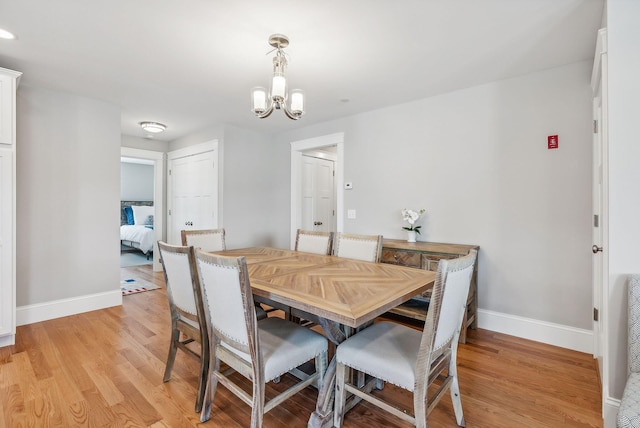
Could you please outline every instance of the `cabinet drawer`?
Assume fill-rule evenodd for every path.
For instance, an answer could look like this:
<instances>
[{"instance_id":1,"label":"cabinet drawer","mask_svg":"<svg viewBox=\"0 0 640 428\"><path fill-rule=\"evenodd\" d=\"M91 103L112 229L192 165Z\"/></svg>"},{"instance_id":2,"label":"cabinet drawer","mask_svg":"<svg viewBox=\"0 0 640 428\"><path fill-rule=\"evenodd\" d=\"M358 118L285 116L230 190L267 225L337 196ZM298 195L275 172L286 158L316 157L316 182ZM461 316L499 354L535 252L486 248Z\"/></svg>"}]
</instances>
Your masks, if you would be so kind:
<instances>
[{"instance_id":1,"label":"cabinet drawer","mask_svg":"<svg viewBox=\"0 0 640 428\"><path fill-rule=\"evenodd\" d=\"M431 271L438 271L438 264L440 260L447 259L454 259L458 257L457 255L447 254L422 254L421 267L423 269Z\"/></svg>"},{"instance_id":2,"label":"cabinet drawer","mask_svg":"<svg viewBox=\"0 0 640 428\"><path fill-rule=\"evenodd\" d=\"M394 264L411 267L420 268L421 266L421 254L416 252L396 250L383 248L382 252L381 261L384 263Z\"/></svg>"}]
</instances>

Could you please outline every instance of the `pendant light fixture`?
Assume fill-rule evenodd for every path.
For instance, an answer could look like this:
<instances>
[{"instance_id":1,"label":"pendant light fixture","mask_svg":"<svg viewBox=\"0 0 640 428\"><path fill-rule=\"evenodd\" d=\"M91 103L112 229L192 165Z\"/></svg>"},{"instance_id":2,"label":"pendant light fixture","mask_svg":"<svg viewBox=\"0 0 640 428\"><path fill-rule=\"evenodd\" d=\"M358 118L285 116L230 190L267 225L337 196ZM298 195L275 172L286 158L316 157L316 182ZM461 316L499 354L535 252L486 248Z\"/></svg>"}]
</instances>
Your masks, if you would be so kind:
<instances>
[{"instance_id":1,"label":"pendant light fixture","mask_svg":"<svg viewBox=\"0 0 640 428\"><path fill-rule=\"evenodd\" d=\"M269 44L275 48L276 55L273 59L273 75L270 94L264 87L256 87L251 91L252 110L255 115L262 119L270 116L274 109L283 110L286 116L293 120L297 120L305 113L304 108L304 94L302 90L294 89L288 95L287 90L286 79L284 74L287 61L283 49L289 45L289 40L287 36L280 34L274 34L269 37Z\"/></svg>"}]
</instances>

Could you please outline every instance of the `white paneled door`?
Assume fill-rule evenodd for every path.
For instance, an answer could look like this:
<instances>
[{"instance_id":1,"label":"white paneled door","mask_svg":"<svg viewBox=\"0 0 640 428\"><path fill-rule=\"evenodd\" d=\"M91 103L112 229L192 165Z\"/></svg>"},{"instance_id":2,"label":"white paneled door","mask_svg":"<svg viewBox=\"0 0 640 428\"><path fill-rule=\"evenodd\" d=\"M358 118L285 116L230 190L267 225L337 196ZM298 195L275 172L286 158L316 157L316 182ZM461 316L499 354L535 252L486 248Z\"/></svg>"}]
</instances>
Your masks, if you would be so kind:
<instances>
[{"instance_id":1,"label":"white paneled door","mask_svg":"<svg viewBox=\"0 0 640 428\"><path fill-rule=\"evenodd\" d=\"M301 169L301 189L302 193L301 204L301 229L320 231L335 231L334 161L303 155Z\"/></svg>"},{"instance_id":2,"label":"white paneled door","mask_svg":"<svg viewBox=\"0 0 640 428\"><path fill-rule=\"evenodd\" d=\"M169 163L170 197L171 206L169 212L170 232L170 243L179 245L181 241L180 234L181 230L218 228L218 176L217 151L209 151L202 153L171 159Z\"/></svg>"}]
</instances>

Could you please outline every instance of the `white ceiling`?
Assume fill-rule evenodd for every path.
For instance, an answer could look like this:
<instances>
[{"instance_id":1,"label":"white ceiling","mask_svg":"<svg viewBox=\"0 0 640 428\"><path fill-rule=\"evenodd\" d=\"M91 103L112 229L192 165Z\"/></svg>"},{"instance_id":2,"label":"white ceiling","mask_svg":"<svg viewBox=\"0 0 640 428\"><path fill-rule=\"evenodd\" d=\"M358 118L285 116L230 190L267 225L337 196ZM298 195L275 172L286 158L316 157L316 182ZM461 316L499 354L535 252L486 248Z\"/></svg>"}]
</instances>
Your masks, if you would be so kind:
<instances>
[{"instance_id":1,"label":"white ceiling","mask_svg":"<svg viewBox=\"0 0 640 428\"><path fill-rule=\"evenodd\" d=\"M592 58L603 11L603 0L282 0L275 2L251 0L1 0L0 5L0 26L17 35L14 41L0 40L0 66L24 72L21 84L69 92L112 102L122 108L122 133L144 137L137 123L144 120L164 122L169 128L155 139L171 140L222 122L262 132L279 132L387 106ZM306 90L307 114L297 122L286 119L281 111L262 121L250 113L250 89L255 86L268 87L272 69L268 36L278 32L290 37L290 60L286 75L290 87Z\"/></svg>"}]
</instances>

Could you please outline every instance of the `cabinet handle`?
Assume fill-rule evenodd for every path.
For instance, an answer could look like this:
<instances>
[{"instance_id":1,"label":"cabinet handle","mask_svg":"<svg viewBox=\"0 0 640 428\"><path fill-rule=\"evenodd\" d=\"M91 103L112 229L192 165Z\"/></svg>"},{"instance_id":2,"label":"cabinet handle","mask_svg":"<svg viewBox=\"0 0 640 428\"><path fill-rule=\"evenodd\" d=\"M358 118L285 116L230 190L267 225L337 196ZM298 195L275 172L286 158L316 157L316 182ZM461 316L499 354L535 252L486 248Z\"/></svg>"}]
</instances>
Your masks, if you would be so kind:
<instances>
[{"instance_id":1,"label":"cabinet handle","mask_svg":"<svg viewBox=\"0 0 640 428\"><path fill-rule=\"evenodd\" d=\"M324 223L320 221L314 221L314 225L317 226L321 225Z\"/></svg>"}]
</instances>

